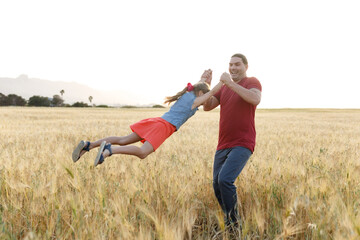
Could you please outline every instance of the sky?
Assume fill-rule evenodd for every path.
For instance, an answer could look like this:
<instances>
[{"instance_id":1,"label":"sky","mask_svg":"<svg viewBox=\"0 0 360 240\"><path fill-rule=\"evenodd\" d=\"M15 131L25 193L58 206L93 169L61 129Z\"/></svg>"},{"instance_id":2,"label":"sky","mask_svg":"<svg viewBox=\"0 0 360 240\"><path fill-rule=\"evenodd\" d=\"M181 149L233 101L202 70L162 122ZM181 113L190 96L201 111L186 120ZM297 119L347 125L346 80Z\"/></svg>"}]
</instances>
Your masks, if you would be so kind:
<instances>
[{"instance_id":1,"label":"sky","mask_svg":"<svg viewBox=\"0 0 360 240\"><path fill-rule=\"evenodd\" d=\"M162 103L165 96L173 95L184 88L188 82L196 83L205 69L213 69L213 85L218 82L221 74L228 71L229 58L235 53L242 53L247 57L249 65L247 76L255 77L261 82L263 90L259 108L360 108L360 96L359 92L360 80L360 33L359 29L360 17L360 1L354 0L254 0L250 1L234 0L183 0L179 1L165 0L116 0L64 0L60 1L38 0L0 0L0 77L15 78L24 73L30 77L56 81L77 82L99 90L120 90L132 92L150 102Z\"/></svg>"}]
</instances>

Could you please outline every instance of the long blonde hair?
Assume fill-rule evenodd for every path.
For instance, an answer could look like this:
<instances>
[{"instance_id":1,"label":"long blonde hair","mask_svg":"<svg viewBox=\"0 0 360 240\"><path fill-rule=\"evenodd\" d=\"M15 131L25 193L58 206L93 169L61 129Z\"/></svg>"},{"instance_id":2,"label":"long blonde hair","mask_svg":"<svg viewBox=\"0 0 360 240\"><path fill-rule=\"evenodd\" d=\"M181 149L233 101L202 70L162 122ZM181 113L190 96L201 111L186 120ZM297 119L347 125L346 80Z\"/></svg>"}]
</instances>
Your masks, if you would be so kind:
<instances>
[{"instance_id":1,"label":"long blonde hair","mask_svg":"<svg viewBox=\"0 0 360 240\"><path fill-rule=\"evenodd\" d=\"M202 91L204 94L210 91L210 88L208 84L204 82L199 82L193 85L193 89L192 91L197 95L199 91ZM181 91L176 94L177 95L166 97L165 100L164 104L169 104L174 101L176 101L183 95L187 92L188 88L186 87Z\"/></svg>"}]
</instances>

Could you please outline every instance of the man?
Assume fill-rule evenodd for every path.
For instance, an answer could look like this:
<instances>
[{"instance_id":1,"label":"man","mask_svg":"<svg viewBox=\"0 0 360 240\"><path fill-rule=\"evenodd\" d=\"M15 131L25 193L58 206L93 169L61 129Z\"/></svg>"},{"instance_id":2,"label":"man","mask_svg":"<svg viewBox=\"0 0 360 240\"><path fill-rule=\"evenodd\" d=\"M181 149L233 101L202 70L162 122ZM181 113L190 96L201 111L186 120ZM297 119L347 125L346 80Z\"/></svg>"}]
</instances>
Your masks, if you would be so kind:
<instances>
[{"instance_id":1,"label":"man","mask_svg":"<svg viewBox=\"0 0 360 240\"><path fill-rule=\"evenodd\" d=\"M224 83L224 86L202 106L205 111L209 111L220 105L220 117L219 136L217 149L214 160L213 179L213 187L219 203L225 215L225 223L228 225L237 226L239 221L239 215L237 207L237 198L236 189L234 182L244 167L246 163L254 151L256 134L254 121L256 106L261 102L261 94L262 88L260 82L254 77L247 77L246 72L248 68L248 63L246 57L241 54L234 54L231 58L229 64L229 74L224 72L219 80Z\"/></svg>"}]
</instances>

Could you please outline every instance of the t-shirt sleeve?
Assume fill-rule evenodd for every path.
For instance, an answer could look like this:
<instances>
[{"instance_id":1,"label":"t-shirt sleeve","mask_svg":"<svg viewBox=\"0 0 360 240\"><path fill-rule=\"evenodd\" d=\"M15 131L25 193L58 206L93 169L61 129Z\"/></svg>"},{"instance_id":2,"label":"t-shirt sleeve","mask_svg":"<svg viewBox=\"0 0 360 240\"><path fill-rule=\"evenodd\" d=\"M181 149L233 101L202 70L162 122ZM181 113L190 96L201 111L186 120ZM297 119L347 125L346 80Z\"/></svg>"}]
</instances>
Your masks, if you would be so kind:
<instances>
[{"instance_id":1,"label":"t-shirt sleeve","mask_svg":"<svg viewBox=\"0 0 360 240\"><path fill-rule=\"evenodd\" d=\"M222 86L218 92L213 95L216 99L217 97L217 99L220 103L220 97L222 90L224 86Z\"/></svg>"},{"instance_id":2,"label":"t-shirt sleeve","mask_svg":"<svg viewBox=\"0 0 360 240\"><path fill-rule=\"evenodd\" d=\"M250 78L252 79L249 79L249 81L246 87L248 89L255 88L261 91L262 91L262 87L261 84L258 79L254 78Z\"/></svg>"}]
</instances>

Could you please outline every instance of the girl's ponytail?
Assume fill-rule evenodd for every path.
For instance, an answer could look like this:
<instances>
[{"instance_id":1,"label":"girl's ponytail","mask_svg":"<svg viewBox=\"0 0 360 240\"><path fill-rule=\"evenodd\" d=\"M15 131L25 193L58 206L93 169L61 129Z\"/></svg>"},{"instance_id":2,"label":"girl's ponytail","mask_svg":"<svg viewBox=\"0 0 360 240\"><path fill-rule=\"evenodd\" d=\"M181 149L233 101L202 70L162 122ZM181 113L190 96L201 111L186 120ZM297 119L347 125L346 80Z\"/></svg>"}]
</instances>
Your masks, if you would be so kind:
<instances>
[{"instance_id":1,"label":"girl's ponytail","mask_svg":"<svg viewBox=\"0 0 360 240\"><path fill-rule=\"evenodd\" d=\"M177 95L166 97L165 100L164 104L167 104L165 103L169 104L174 101L177 101L182 95L186 93L188 88L186 87L181 91L176 94Z\"/></svg>"},{"instance_id":2,"label":"girl's ponytail","mask_svg":"<svg viewBox=\"0 0 360 240\"><path fill-rule=\"evenodd\" d=\"M211 90L208 84L204 82L199 82L193 85L195 86L192 86L189 82L188 85L183 90L179 92L175 95L174 96L166 97L165 100L164 104L169 104L174 101L176 101L183 95L188 91L190 92L193 91L197 94L201 90L204 94Z\"/></svg>"}]
</instances>

